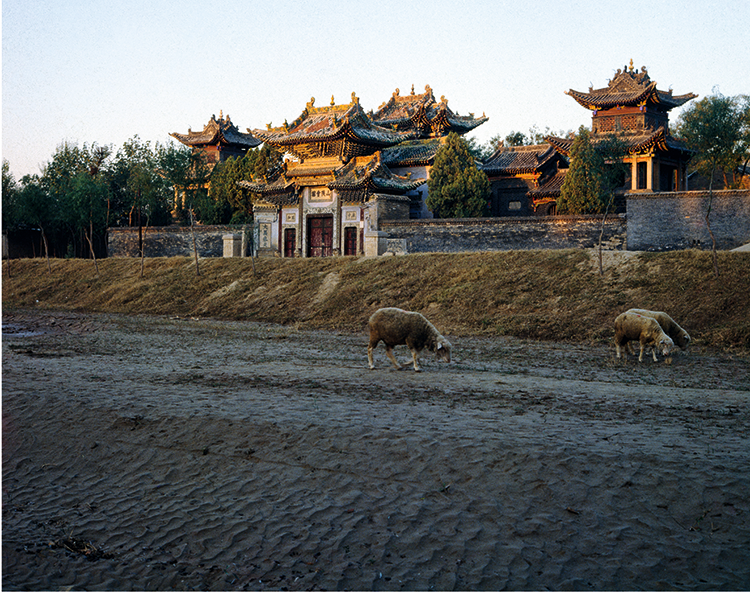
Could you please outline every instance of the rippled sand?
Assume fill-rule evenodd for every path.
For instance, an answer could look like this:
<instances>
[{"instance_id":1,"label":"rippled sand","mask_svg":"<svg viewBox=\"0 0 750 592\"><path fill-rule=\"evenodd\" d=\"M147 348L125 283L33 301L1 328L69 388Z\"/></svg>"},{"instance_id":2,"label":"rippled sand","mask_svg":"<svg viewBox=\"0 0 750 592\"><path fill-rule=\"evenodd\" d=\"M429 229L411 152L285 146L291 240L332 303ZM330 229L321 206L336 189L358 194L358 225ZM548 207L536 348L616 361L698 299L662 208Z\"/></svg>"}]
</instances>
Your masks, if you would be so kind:
<instances>
[{"instance_id":1,"label":"rippled sand","mask_svg":"<svg viewBox=\"0 0 750 592\"><path fill-rule=\"evenodd\" d=\"M422 373L394 370L379 348L376 371L367 370L366 335L341 335L248 323L42 313L5 314L3 344L3 589L750 589L750 359L727 352L695 350L674 355L670 364L615 360L613 346L556 344L453 336L454 362L447 366L425 358Z\"/></svg>"}]
</instances>

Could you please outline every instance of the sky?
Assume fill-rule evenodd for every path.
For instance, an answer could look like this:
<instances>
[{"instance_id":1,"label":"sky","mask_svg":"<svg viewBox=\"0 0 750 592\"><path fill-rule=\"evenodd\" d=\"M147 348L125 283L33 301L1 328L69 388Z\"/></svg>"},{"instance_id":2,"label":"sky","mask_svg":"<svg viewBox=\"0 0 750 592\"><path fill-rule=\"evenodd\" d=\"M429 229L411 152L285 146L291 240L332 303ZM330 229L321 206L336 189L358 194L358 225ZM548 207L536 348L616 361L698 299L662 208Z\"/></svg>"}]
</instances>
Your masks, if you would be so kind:
<instances>
[{"instance_id":1,"label":"sky","mask_svg":"<svg viewBox=\"0 0 750 592\"><path fill-rule=\"evenodd\" d=\"M489 120L470 134L482 145L494 136L535 128L559 133L590 125L592 115L564 92L603 87L632 60L635 68L645 67L660 89L703 97L717 91L726 96L750 93L750 3L746 0L665 0L589 1L424 0L330 1L252 0L213 2L202 0L105 0L2 0L2 157L17 180L27 174L40 174L60 143L111 145L115 151L135 135L152 145L170 143L170 132L200 131L213 115L228 115L241 132L296 119L313 96L317 106L349 103L353 91L366 111L375 110L398 88L401 94L422 93L429 84L437 100L445 95L452 110L461 115L489 116ZM675 120L683 108L671 112Z\"/></svg>"}]
</instances>

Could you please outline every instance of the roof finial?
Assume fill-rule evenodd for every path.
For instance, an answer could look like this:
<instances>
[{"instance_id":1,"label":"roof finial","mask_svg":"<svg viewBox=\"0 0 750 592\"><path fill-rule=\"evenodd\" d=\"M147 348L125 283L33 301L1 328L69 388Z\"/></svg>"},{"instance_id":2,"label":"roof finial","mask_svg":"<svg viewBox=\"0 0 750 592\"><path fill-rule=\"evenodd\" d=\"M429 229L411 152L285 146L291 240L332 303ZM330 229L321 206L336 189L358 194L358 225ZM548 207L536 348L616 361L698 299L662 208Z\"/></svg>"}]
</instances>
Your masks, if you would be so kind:
<instances>
[{"instance_id":1,"label":"roof finial","mask_svg":"<svg viewBox=\"0 0 750 592\"><path fill-rule=\"evenodd\" d=\"M629 69L632 73L633 69L633 60L631 57L629 65Z\"/></svg>"},{"instance_id":2,"label":"roof finial","mask_svg":"<svg viewBox=\"0 0 750 592\"><path fill-rule=\"evenodd\" d=\"M331 99L330 105L333 106L335 105L334 94L333 96L332 94Z\"/></svg>"},{"instance_id":3,"label":"roof finial","mask_svg":"<svg viewBox=\"0 0 750 592\"><path fill-rule=\"evenodd\" d=\"M223 119L223 110L220 110L220 119Z\"/></svg>"},{"instance_id":4,"label":"roof finial","mask_svg":"<svg viewBox=\"0 0 750 592\"><path fill-rule=\"evenodd\" d=\"M414 83L413 85L412 83L411 90L411 95L415 95Z\"/></svg>"}]
</instances>

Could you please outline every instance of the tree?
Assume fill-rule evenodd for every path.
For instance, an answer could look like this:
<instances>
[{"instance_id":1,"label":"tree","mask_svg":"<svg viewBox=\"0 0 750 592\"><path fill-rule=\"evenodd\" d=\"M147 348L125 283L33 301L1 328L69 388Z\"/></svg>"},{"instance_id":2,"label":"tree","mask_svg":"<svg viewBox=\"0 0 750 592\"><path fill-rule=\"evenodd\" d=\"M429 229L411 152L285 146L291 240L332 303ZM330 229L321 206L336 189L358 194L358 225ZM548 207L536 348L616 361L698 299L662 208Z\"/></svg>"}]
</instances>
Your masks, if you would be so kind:
<instances>
[{"instance_id":1,"label":"tree","mask_svg":"<svg viewBox=\"0 0 750 592\"><path fill-rule=\"evenodd\" d=\"M557 211L561 214L602 214L611 206L615 189L622 186L627 169L623 159L626 155L624 143L616 136L612 135L594 145L589 130L582 125L573 142L570 153L570 165L561 189L561 194L557 204Z\"/></svg>"},{"instance_id":2,"label":"tree","mask_svg":"<svg viewBox=\"0 0 750 592\"><path fill-rule=\"evenodd\" d=\"M428 183L428 197L425 203L435 216L442 218L478 217L487 215L490 186L487 176L479 170L465 140L455 133L449 133L445 143L437 152Z\"/></svg>"},{"instance_id":3,"label":"tree","mask_svg":"<svg viewBox=\"0 0 750 592\"><path fill-rule=\"evenodd\" d=\"M60 223L61 218L60 211L55 205L48 191L44 186L41 179L37 175L25 176L22 180L22 187L18 194L17 209L20 224L33 228L39 228L44 246L48 272L51 273L51 267L49 259L49 246L48 233L55 230Z\"/></svg>"},{"instance_id":4,"label":"tree","mask_svg":"<svg viewBox=\"0 0 750 592\"><path fill-rule=\"evenodd\" d=\"M733 175L742 164L748 161L750 149L750 103L746 97L726 97L717 93L694 103L680 115L676 131L694 153L690 167L709 178L709 196L705 219L707 228L712 240L713 265L715 277L719 277L716 249L716 240L710 225L710 218L713 196L713 182L715 174L720 170L726 177L729 173Z\"/></svg>"},{"instance_id":5,"label":"tree","mask_svg":"<svg viewBox=\"0 0 750 592\"><path fill-rule=\"evenodd\" d=\"M186 146L171 144L157 146L157 160L160 173L170 188L174 200L173 211L177 219L184 222L188 221L189 213L206 200L207 194L206 185L209 180L210 173L207 162L206 153L202 150L194 150Z\"/></svg>"},{"instance_id":6,"label":"tree","mask_svg":"<svg viewBox=\"0 0 750 592\"><path fill-rule=\"evenodd\" d=\"M8 160L3 159L2 164L2 230L3 234L7 234L10 230L14 230L18 222L17 212L18 204L18 196L19 188L13 175L10 171Z\"/></svg>"},{"instance_id":7,"label":"tree","mask_svg":"<svg viewBox=\"0 0 750 592\"><path fill-rule=\"evenodd\" d=\"M570 165L561 189L561 193L557 203L557 212L561 214L604 214L602 219L598 244L599 258L599 273L603 276L602 253L602 242L606 218L614 204L615 190L623 185L628 166L624 160L627 153L625 144L617 135L610 135L593 145L589 131L585 126L581 126L571 148L570 157Z\"/></svg>"},{"instance_id":8,"label":"tree","mask_svg":"<svg viewBox=\"0 0 750 592\"><path fill-rule=\"evenodd\" d=\"M521 146L529 144L526 136L521 132L512 131L511 133L506 136L504 141L505 145L510 146Z\"/></svg>"},{"instance_id":9,"label":"tree","mask_svg":"<svg viewBox=\"0 0 750 592\"><path fill-rule=\"evenodd\" d=\"M16 229L19 223L18 214L18 197L19 189L14 177L10 170L8 161L3 158L2 167L2 233L4 237L8 236L9 232ZM8 249L8 253L3 253L3 258L8 257L8 262L7 270L10 277L10 253Z\"/></svg>"},{"instance_id":10,"label":"tree","mask_svg":"<svg viewBox=\"0 0 750 592\"><path fill-rule=\"evenodd\" d=\"M98 168L89 168L89 172L80 172L72 179L69 199L70 209L69 216L75 228L79 229L88 243L90 253L98 274L98 266L94 246L95 236L102 236L106 233L107 211L107 201L108 188L106 183L98 176ZM91 174L95 170L97 174Z\"/></svg>"},{"instance_id":11,"label":"tree","mask_svg":"<svg viewBox=\"0 0 750 592\"><path fill-rule=\"evenodd\" d=\"M606 206L602 174L604 166L604 158L593 146L588 129L582 125L572 145L570 153L570 165L561 189L560 197L557 202L557 213L562 214L593 214L602 213Z\"/></svg>"}]
</instances>

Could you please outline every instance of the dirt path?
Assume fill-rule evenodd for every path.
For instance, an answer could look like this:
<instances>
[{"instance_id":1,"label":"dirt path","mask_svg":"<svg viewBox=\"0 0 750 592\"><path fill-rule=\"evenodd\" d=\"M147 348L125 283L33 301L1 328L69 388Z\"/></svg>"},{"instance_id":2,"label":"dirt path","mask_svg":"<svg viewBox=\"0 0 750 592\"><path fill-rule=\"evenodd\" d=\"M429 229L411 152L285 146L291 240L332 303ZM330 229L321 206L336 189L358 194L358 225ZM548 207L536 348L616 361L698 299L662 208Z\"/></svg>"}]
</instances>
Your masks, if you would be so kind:
<instances>
[{"instance_id":1,"label":"dirt path","mask_svg":"<svg viewBox=\"0 0 750 592\"><path fill-rule=\"evenodd\" d=\"M305 331L252 323L60 313L5 313L3 323L3 589L464 589L747 589L750 585L750 359L725 352L698 350L674 355L671 364L615 360L613 347L454 337L454 360L449 366L425 358L422 373L393 370L380 347L376 352L376 371L367 370L366 336Z\"/></svg>"}]
</instances>

